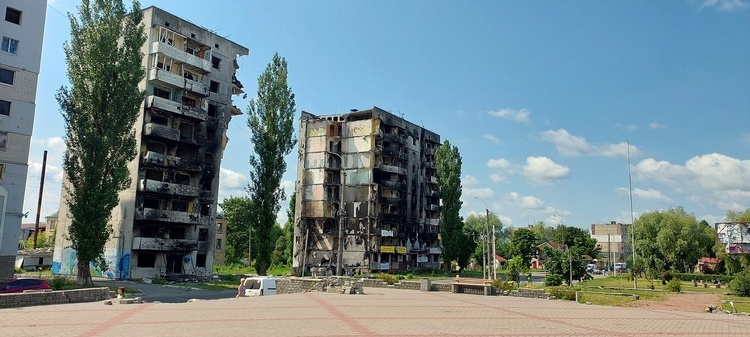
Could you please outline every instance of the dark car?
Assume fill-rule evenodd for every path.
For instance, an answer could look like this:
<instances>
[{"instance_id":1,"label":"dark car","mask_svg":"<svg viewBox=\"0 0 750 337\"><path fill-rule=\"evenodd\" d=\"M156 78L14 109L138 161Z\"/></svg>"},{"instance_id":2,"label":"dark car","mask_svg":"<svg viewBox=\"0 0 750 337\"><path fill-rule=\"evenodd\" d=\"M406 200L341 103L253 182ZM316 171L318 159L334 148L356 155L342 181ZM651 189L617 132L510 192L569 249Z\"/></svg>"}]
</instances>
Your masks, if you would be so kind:
<instances>
[{"instance_id":1,"label":"dark car","mask_svg":"<svg viewBox=\"0 0 750 337\"><path fill-rule=\"evenodd\" d=\"M6 279L0 280L0 294L9 293L21 293L27 290L50 290L50 286L46 281L42 279L24 278L18 279Z\"/></svg>"}]
</instances>

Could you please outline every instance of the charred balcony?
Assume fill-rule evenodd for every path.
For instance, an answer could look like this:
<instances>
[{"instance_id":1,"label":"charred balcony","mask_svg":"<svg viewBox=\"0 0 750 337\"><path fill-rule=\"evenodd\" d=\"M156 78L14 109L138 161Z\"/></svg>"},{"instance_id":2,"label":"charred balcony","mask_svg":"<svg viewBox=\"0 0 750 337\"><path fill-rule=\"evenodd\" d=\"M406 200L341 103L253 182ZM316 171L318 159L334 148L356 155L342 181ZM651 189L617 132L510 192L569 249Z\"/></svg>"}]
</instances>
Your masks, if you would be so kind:
<instances>
[{"instance_id":1,"label":"charred balcony","mask_svg":"<svg viewBox=\"0 0 750 337\"><path fill-rule=\"evenodd\" d=\"M197 213L193 212L175 211L150 208L138 208L135 212L135 220L144 220L166 222L170 223L191 224L201 224L208 225L208 217L203 217Z\"/></svg>"},{"instance_id":2,"label":"charred balcony","mask_svg":"<svg viewBox=\"0 0 750 337\"><path fill-rule=\"evenodd\" d=\"M179 239L158 238L146 237L134 237L132 247L133 250L162 251L188 252L193 251L197 251L199 248L199 243L197 240Z\"/></svg>"},{"instance_id":3,"label":"charred balcony","mask_svg":"<svg viewBox=\"0 0 750 337\"><path fill-rule=\"evenodd\" d=\"M148 70L148 80L160 85L167 86L171 88L181 89L203 97L209 96L209 87L204 84L179 75L165 69L155 67Z\"/></svg>"},{"instance_id":4,"label":"charred balcony","mask_svg":"<svg viewBox=\"0 0 750 337\"><path fill-rule=\"evenodd\" d=\"M192 107L187 105L154 95L147 96L145 106L148 108L155 109L172 113L181 115L202 121L207 118L207 112L203 109Z\"/></svg>"},{"instance_id":5,"label":"charred balcony","mask_svg":"<svg viewBox=\"0 0 750 337\"><path fill-rule=\"evenodd\" d=\"M143 157L143 163L148 165L152 165L170 167L176 167L181 161L180 157L167 155L152 151L146 151Z\"/></svg>"},{"instance_id":6,"label":"charred balcony","mask_svg":"<svg viewBox=\"0 0 750 337\"><path fill-rule=\"evenodd\" d=\"M148 192L166 194L190 197L198 197L201 192L201 188L187 185L172 183L148 179L141 179L139 187L141 191Z\"/></svg>"},{"instance_id":7,"label":"charred balcony","mask_svg":"<svg viewBox=\"0 0 750 337\"><path fill-rule=\"evenodd\" d=\"M155 137L169 140L178 141L180 140L180 131L176 129L171 128L165 125L151 122L153 123L145 123L143 134L147 136Z\"/></svg>"}]
</instances>

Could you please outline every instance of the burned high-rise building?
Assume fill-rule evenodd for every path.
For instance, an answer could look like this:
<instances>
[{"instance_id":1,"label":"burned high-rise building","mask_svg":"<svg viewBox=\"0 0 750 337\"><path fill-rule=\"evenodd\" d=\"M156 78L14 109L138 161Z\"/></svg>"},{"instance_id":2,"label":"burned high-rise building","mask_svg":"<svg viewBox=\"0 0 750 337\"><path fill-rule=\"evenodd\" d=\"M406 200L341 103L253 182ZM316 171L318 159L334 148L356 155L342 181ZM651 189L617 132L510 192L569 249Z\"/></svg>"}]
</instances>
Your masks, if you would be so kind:
<instances>
[{"instance_id":1,"label":"burned high-rise building","mask_svg":"<svg viewBox=\"0 0 750 337\"><path fill-rule=\"evenodd\" d=\"M295 212L293 270L295 274L342 274L355 272L398 271L413 268L439 268L441 248L439 239L440 227L440 201L438 191L435 154L440 142L439 135L374 106L367 110L337 115L317 116L303 112L301 118Z\"/></svg>"}]
</instances>

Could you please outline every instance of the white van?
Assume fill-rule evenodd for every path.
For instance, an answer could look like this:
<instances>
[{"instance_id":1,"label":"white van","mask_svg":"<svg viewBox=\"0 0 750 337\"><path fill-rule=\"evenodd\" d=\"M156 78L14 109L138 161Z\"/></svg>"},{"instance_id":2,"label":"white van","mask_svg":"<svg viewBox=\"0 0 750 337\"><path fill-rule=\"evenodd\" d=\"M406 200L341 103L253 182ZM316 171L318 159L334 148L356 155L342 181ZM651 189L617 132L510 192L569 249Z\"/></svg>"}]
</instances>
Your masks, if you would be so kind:
<instances>
[{"instance_id":1,"label":"white van","mask_svg":"<svg viewBox=\"0 0 750 337\"><path fill-rule=\"evenodd\" d=\"M276 279L272 277L263 276L254 277L246 278L245 283L245 296L251 297L252 296L258 296L275 295L277 294L276 285Z\"/></svg>"}]
</instances>

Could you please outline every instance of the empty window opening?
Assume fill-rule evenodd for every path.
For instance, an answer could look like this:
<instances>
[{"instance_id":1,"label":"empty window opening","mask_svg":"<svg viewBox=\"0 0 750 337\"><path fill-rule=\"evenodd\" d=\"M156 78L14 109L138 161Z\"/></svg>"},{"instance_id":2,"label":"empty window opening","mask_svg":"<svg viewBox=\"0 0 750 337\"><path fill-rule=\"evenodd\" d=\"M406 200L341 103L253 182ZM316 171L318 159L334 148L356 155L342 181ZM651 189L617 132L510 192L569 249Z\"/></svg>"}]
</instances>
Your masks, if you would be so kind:
<instances>
[{"instance_id":1,"label":"empty window opening","mask_svg":"<svg viewBox=\"0 0 750 337\"><path fill-rule=\"evenodd\" d=\"M162 154L166 154L166 146L165 144L152 141L149 141L147 145L147 149L149 152L153 152Z\"/></svg>"},{"instance_id":2,"label":"empty window opening","mask_svg":"<svg viewBox=\"0 0 750 337\"><path fill-rule=\"evenodd\" d=\"M208 229L204 228L200 228L202 229L199 229L198 241L205 242L203 241L207 241L208 237Z\"/></svg>"},{"instance_id":3,"label":"empty window opening","mask_svg":"<svg viewBox=\"0 0 750 337\"><path fill-rule=\"evenodd\" d=\"M210 91L214 93L219 93L219 83L215 81L211 81L210 84Z\"/></svg>"},{"instance_id":4,"label":"empty window opening","mask_svg":"<svg viewBox=\"0 0 750 337\"><path fill-rule=\"evenodd\" d=\"M216 248L217 250L221 250L222 248L222 240L220 237L218 240L217 238Z\"/></svg>"},{"instance_id":5,"label":"empty window opening","mask_svg":"<svg viewBox=\"0 0 750 337\"><path fill-rule=\"evenodd\" d=\"M217 115L217 106L213 104L208 104L208 116L211 117L216 117Z\"/></svg>"},{"instance_id":6,"label":"empty window opening","mask_svg":"<svg viewBox=\"0 0 750 337\"><path fill-rule=\"evenodd\" d=\"M173 201L172 204L172 211L185 212L187 212L187 202L183 201Z\"/></svg>"},{"instance_id":7,"label":"empty window opening","mask_svg":"<svg viewBox=\"0 0 750 337\"><path fill-rule=\"evenodd\" d=\"M206 266L207 254L197 254L196 261L196 267L201 268L205 268Z\"/></svg>"},{"instance_id":8,"label":"empty window opening","mask_svg":"<svg viewBox=\"0 0 750 337\"><path fill-rule=\"evenodd\" d=\"M137 267L142 268L151 268L155 267L156 258L156 254L154 253L144 253L142 252L137 254Z\"/></svg>"},{"instance_id":9,"label":"empty window opening","mask_svg":"<svg viewBox=\"0 0 750 337\"><path fill-rule=\"evenodd\" d=\"M190 185L191 179L190 180L190 175L180 172L176 172L178 173L175 173L175 183L176 183L184 185Z\"/></svg>"},{"instance_id":10,"label":"empty window opening","mask_svg":"<svg viewBox=\"0 0 750 337\"><path fill-rule=\"evenodd\" d=\"M209 216L210 214L211 207L210 204L201 204L201 215L205 216Z\"/></svg>"},{"instance_id":11,"label":"empty window opening","mask_svg":"<svg viewBox=\"0 0 750 337\"><path fill-rule=\"evenodd\" d=\"M157 231L155 230L157 229L152 226L143 226L139 228L140 232L139 236L142 237L156 237Z\"/></svg>"},{"instance_id":12,"label":"empty window opening","mask_svg":"<svg viewBox=\"0 0 750 337\"><path fill-rule=\"evenodd\" d=\"M189 107L196 107L196 100L194 99L183 95L182 98L182 104Z\"/></svg>"},{"instance_id":13,"label":"empty window opening","mask_svg":"<svg viewBox=\"0 0 750 337\"><path fill-rule=\"evenodd\" d=\"M14 76L15 72L10 70L0 68L0 82L3 83L11 85L15 84L14 83Z\"/></svg>"},{"instance_id":14,"label":"empty window opening","mask_svg":"<svg viewBox=\"0 0 750 337\"><path fill-rule=\"evenodd\" d=\"M2 44L0 46L0 50L11 54L17 55L19 41L8 37L3 36L2 40Z\"/></svg>"},{"instance_id":15,"label":"empty window opening","mask_svg":"<svg viewBox=\"0 0 750 337\"><path fill-rule=\"evenodd\" d=\"M214 56L211 57L212 67L215 69L220 69L220 67L221 59L218 58Z\"/></svg>"},{"instance_id":16,"label":"empty window opening","mask_svg":"<svg viewBox=\"0 0 750 337\"><path fill-rule=\"evenodd\" d=\"M5 20L6 21L19 25L20 25L21 19L22 11L18 10L8 7L6 7Z\"/></svg>"},{"instance_id":17,"label":"empty window opening","mask_svg":"<svg viewBox=\"0 0 750 337\"><path fill-rule=\"evenodd\" d=\"M186 235L185 228L181 227L170 227L169 230L169 238L172 239L185 239Z\"/></svg>"},{"instance_id":18,"label":"empty window opening","mask_svg":"<svg viewBox=\"0 0 750 337\"><path fill-rule=\"evenodd\" d=\"M11 101L0 100L0 115L4 115L9 116L10 114Z\"/></svg>"},{"instance_id":19,"label":"empty window opening","mask_svg":"<svg viewBox=\"0 0 750 337\"><path fill-rule=\"evenodd\" d=\"M210 142L214 142L215 140L215 131L213 130L208 130L206 134L206 140Z\"/></svg>"},{"instance_id":20,"label":"empty window opening","mask_svg":"<svg viewBox=\"0 0 750 337\"><path fill-rule=\"evenodd\" d=\"M153 95L166 99L170 99L171 93L170 91L162 89L163 88L154 87L153 90Z\"/></svg>"},{"instance_id":21,"label":"empty window opening","mask_svg":"<svg viewBox=\"0 0 750 337\"><path fill-rule=\"evenodd\" d=\"M151 123L153 123L167 126L168 124L168 118L164 116L153 114L152 114L150 119Z\"/></svg>"},{"instance_id":22,"label":"empty window opening","mask_svg":"<svg viewBox=\"0 0 750 337\"><path fill-rule=\"evenodd\" d=\"M204 155L205 164L211 166L213 165L214 158L214 154L209 152L206 152Z\"/></svg>"},{"instance_id":23,"label":"empty window opening","mask_svg":"<svg viewBox=\"0 0 750 337\"><path fill-rule=\"evenodd\" d=\"M160 170L159 170L150 169L146 170L145 178L150 180L163 181L164 177L164 173Z\"/></svg>"},{"instance_id":24,"label":"empty window opening","mask_svg":"<svg viewBox=\"0 0 750 337\"><path fill-rule=\"evenodd\" d=\"M8 133L6 132L0 132L0 150L4 150L3 151L7 149L7 145Z\"/></svg>"},{"instance_id":25,"label":"empty window opening","mask_svg":"<svg viewBox=\"0 0 750 337\"><path fill-rule=\"evenodd\" d=\"M160 199L144 198L143 203L143 207L145 208L156 209L160 209Z\"/></svg>"},{"instance_id":26,"label":"empty window opening","mask_svg":"<svg viewBox=\"0 0 750 337\"><path fill-rule=\"evenodd\" d=\"M192 124L180 124L179 128L181 133L181 138L182 138L186 140L191 140L193 139L194 125Z\"/></svg>"}]
</instances>

